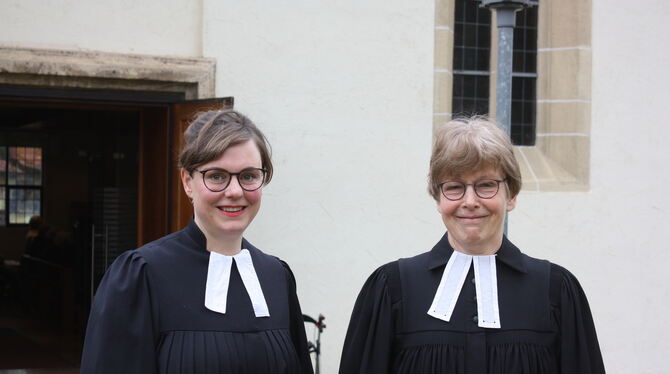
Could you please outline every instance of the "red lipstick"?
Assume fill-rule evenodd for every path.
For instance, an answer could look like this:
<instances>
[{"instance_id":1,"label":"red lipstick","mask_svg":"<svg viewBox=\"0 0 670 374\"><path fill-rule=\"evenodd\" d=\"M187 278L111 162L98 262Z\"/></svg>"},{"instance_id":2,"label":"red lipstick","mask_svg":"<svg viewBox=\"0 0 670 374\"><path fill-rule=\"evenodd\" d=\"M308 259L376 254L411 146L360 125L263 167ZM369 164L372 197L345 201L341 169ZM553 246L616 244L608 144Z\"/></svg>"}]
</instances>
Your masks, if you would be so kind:
<instances>
[{"instance_id":1,"label":"red lipstick","mask_svg":"<svg viewBox=\"0 0 670 374\"><path fill-rule=\"evenodd\" d=\"M244 211L246 207L244 206L235 206L231 205L229 206L222 206L218 207L219 211L225 215L225 216L233 218L234 217L240 216Z\"/></svg>"}]
</instances>

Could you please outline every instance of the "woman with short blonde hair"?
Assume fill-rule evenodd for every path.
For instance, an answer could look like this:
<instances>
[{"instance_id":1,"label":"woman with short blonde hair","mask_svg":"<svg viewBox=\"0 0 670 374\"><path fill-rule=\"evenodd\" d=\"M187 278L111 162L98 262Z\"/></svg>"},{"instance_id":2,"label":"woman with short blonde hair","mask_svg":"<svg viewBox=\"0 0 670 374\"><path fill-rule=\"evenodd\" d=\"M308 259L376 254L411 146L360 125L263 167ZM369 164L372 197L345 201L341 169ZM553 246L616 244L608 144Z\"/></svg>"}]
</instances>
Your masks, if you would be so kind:
<instances>
[{"instance_id":1,"label":"woman with short blonde hair","mask_svg":"<svg viewBox=\"0 0 670 374\"><path fill-rule=\"evenodd\" d=\"M602 374L604 369L595 329L586 297L576 278L561 266L525 255L505 237L503 228L506 214L514 208L521 185L521 176L509 137L490 121L481 117L452 120L436 132L430 164L428 188L447 231L430 251L381 266L368 279L356 300L342 354L340 373L455 374Z\"/></svg>"}]
</instances>

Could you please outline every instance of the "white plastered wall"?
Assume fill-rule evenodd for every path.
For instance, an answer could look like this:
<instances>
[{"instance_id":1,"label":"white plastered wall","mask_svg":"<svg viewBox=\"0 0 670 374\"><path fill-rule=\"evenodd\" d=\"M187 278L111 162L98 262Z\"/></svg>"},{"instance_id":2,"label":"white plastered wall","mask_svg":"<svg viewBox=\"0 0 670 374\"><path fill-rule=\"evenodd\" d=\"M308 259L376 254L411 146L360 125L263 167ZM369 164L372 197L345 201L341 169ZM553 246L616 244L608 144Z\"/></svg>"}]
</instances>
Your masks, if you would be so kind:
<instances>
[{"instance_id":1,"label":"white plastered wall","mask_svg":"<svg viewBox=\"0 0 670 374\"><path fill-rule=\"evenodd\" d=\"M265 192L264 207L246 236L261 248L288 261L296 276L304 313L326 315L328 326L323 336L323 373L335 373L348 320L357 292L372 270L385 262L429 249L442 233L442 225L425 188L432 123L434 2L380 1L317 2L305 0L283 1L195 1L181 0L138 2L0 0L0 45L58 49L84 49L110 52L217 58L217 96L235 96L237 108L245 112L263 128L273 144L277 175ZM590 191L581 193L522 193L516 210L510 216L510 237L530 255L549 259L567 267L578 276L589 297L609 373L666 373L670 368L664 357L670 349L670 324L665 322L670 294L666 264L670 259L665 239L670 212L667 140L670 134L664 115L670 102L667 37L670 6L661 1L593 0L593 64Z\"/></svg>"},{"instance_id":2,"label":"white plastered wall","mask_svg":"<svg viewBox=\"0 0 670 374\"><path fill-rule=\"evenodd\" d=\"M173 56L202 57L202 0L120 0L116 1L94 0L0 0L0 45L11 47L81 50Z\"/></svg>"},{"instance_id":3,"label":"white plastered wall","mask_svg":"<svg viewBox=\"0 0 670 374\"><path fill-rule=\"evenodd\" d=\"M204 56L217 58L217 95L234 95L236 109L247 113L265 132L273 146L276 175L264 192L263 207L246 236L259 247L286 260L295 272L303 312L314 317L323 312L328 326L322 337L323 350L322 373L336 373L345 332L356 296L367 276L377 267L391 260L423 251L439 239L442 233L440 221L425 187L432 133L432 88L434 8L432 2L411 2L396 0L321 2L294 0L269 3L265 1L204 1Z\"/></svg>"},{"instance_id":4,"label":"white plastered wall","mask_svg":"<svg viewBox=\"0 0 670 374\"><path fill-rule=\"evenodd\" d=\"M666 320L670 304L670 289L667 265L670 259L666 235L670 221L670 202L668 166L670 162L667 140L670 136L666 113L670 97L670 73L665 62L669 60L667 19L670 15L670 5L661 1L593 0L592 38L593 46L590 183L590 191L583 193L522 193L510 220L510 238L529 254L557 262L572 271L579 279L588 296L595 321L608 373L667 373L670 369L666 357L670 347L670 324Z\"/></svg>"}]
</instances>

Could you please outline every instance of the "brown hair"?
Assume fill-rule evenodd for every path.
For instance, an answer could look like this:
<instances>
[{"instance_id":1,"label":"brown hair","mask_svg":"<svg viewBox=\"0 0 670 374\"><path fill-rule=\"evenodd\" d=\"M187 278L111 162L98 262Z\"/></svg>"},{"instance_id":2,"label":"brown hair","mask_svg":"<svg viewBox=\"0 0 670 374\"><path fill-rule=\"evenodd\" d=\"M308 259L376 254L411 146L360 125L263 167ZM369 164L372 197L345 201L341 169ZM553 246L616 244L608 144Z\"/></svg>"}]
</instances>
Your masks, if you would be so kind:
<instances>
[{"instance_id":1,"label":"brown hair","mask_svg":"<svg viewBox=\"0 0 670 374\"><path fill-rule=\"evenodd\" d=\"M480 116L453 119L436 130L430 162L428 190L432 197L438 202L440 194L439 184L445 176L457 177L467 173L490 167L503 172L509 192L509 198L515 197L520 191L522 182L519 166L513 152L513 147L509 136L504 132L490 119Z\"/></svg>"},{"instance_id":2,"label":"brown hair","mask_svg":"<svg viewBox=\"0 0 670 374\"><path fill-rule=\"evenodd\" d=\"M269 143L264 135L248 117L234 110L200 112L184 132L184 142L178 158L179 167L191 173L200 165L219 158L229 147L251 140L255 143L260 153L262 162L262 168L266 170L265 184L269 183L273 174L273 167L271 159L271 149Z\"/></svg>"}]
</instances>

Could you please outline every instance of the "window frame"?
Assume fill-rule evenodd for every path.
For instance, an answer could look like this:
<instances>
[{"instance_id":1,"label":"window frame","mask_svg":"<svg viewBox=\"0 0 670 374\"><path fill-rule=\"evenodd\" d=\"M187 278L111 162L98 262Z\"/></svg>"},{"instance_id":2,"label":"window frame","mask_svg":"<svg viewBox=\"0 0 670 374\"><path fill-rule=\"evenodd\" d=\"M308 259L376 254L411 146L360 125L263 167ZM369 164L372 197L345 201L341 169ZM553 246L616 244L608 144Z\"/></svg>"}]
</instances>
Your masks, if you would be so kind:
<instances>
[{"instance_id":1,"label":"window frame","mask_svg":"<svg viewBox=\"0 0 670 374\"><path fill-rule=\"evenodd\" d=\"M511 99L512 109L510 114L511 128L511 137L514 145L525 146L535 146L538 127L537 118L538 42L539 18L539 3L517 12L514 33L513 60L512 69L512 86ZM515 91L515 87L523 86L521 95ZM525 87L528 82L532 88ZM523 117L517 116L520 111ZM515 110L520 105L521 109Z\"/></svg>"},{"instance_id":2,"label":"window frame","mask_svg":"<svg viewBox=\"0 0 670 374\"><path fill-rule=\"evenodd\" d=\"M43 216L44 202L44 147L32 145L21 145L5 144L0 146L0 152L4 153L2 158L5 162L4 170L0 171L4 176L4 181L0 184L0 188L4 188L4 212L2 213L4 222L0 222L0 227L24 227L29 225L29 221L21 223L10 222L12 201L11 194L11 190L32 191L39 191L39 208L37 214L31 214ZM35 184L17 183L11 184L9 179L10 169L10 148L35 148L40 150L40 177L39 184Z\"/></svg>"},{"instance_id":3,"label":"window frame","mask_svg":"<svg viewBox=\"0 0 670 374\"><path fill-rule=\"evenodd\" d=\"M454 18L453 67L452 98L452 112L461 115L487 114L490 109L489 99L491 93L489 87L491 79L490 63L491 49L491 34L492 20L491 13L487 9L479 8L478 4L469 0L457 0L454 4ZM482 78L486 80L483 84L486 88L485 95L478 95L480 90L480 82L475 83L473 89L474 95L470 96L463 94L466 90L465 84L457 94L458 80L474 79L475 80ZM468 49L475 52L474 60L470 65L466 56ZM463 103L468 99L474 102L481 102L485 105L476 104L469 107ZM480 34L482 28L489 29L485 34ZM467 40L474 41L474 44L467 44ZM484 40L481 35L485 35ZM457 61L460 57L462 61ZM479 61L482 57L484 61ZM469 28L470 32L465 31Z\"/></svg>"},{"instance_id":4,"label":"window frame","mask_svg":"<svg viewBox=\"0 0 670 374\"><path fill-rule=\"evenodd\" d=\"M495 92L495 80L490 79L493 73L490 61L496 58L492 46L497 34L497 28L492 19L492 12L479 6L479 3L471 0L454 0L454 31L452 71L453 72L451 104L453 117L464 115L490 115L496 103L490 102ZM520 11L516 16L515 39L513 53L511 131L510 135L515 146L535 146L538 127L537 115L538 45L539 14L538 7L534 6ZM488 62L485 70L473 70L472 67L481 67L475 59L474 66L463 66L467 64L464 50L487 49ZM489 88L482 94L479 89L480 84L475 77L487 77ZM488 40L483 40L479 32L481 27L488 27ZM459 82L468 79L473 80L473 86L469 88ZM470 30L476 30L474 35L469 35L466 31L466 26L470 26ZM514 87L522 87L521 99ZM474 92L472 97L464 95L466 91ZM531 18L526 15L527 11L533 12ZM483 17L487 17L488 22L481 22ZM533 87L528 90L528 83ZM479 102L486 102L482 106Z\"/></svg>"}]
</instances>

